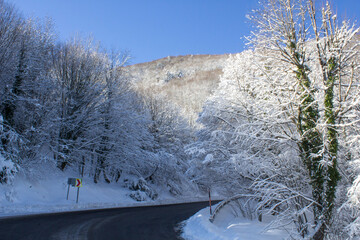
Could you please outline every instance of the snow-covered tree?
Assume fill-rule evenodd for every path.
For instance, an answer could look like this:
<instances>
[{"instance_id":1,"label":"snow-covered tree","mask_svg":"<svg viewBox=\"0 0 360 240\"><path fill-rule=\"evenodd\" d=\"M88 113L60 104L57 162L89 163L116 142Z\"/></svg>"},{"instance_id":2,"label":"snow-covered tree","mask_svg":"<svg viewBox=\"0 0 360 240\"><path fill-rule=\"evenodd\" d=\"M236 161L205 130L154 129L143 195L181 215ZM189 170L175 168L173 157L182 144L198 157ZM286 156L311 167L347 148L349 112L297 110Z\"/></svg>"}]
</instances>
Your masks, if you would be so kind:
<instances>
[{"instance_id":1,"label":"snow-covered tree","mask_svg":"<svg viewBox=\"0 0 360 240\"><path fill-rule=\"evenodd\" d=\"M167 186L170 192L177 194L181 194L181 188L187 184L183 183L187 181L184 175L188 167L187 160L184 149L185 145L192 141L193 131L187 120L182 117L178 108L160 95L147 94L142 92L144 108L149 119L148 129L153 138L154 143L152 151L157 155L158 160L154 167L154 171L147 177L156 183L167 182Z\"/></svg>"},{"instance_id":2,"label":"snow-covered tree","mask_svg":"<svg viewBox=\"0 0 360 240\"><path fill-rule=\"evenodd\" d=\"M251 18L258 28L251 41L256 47L268 50L271 57L279 59L289 65L285 69L293 74L293 82L298 86L296 93L299 97L297 103L297 109L298 117L295 121L300 138L298 143L301 158L308 171L308 174L312 188L312 196L316 203L313 207L315 230L312 236L313 239L324 239L325 235L331 224L336 191L340 176L338 165L338 129L337 125L343 114L346 91L352 87L347 74L354 62L353 57L357 54L354 47L350 45L353 38L358 30L351 26L346 22L339 24L331 10L328 3L322 11L322 16L319 20L313 1L287 1L266 1L260 11L254 14ZM319 61L320 69L317 69L315 64L310 61L315 59ZM311 49L311 41L315 42L316 50ZM335 83L337 85L339 96L335 95ZM348 82L348 86L344 88L344 82ZM320 110L319 106L324 108L324 112ZM321 25L318 30L319 21Z\"/></svg>"},{"instance_id":3,"label":"snow-covered tree","mask_svg":"<svg viewBox=\"0 0 360 240\"><path fill-rule=\"evenodd\" d=\"M1 82L0 86L1 90L0 109L2 118L0 135L1 139L1 144L0 151L5 158L14 162L17 167L20 164L25 164L36 155L37 148L39 139L42 132L37 128L41 126L41 117L43 110L39 100L44 95L44 91L46 84L42 77L49 69L50 57L50 52L53 40L51 29L51 24L29 19L24 19L15 11L13 7L1 1L0 3L1 15L1 38L2 43L1 47L2 57L0 61L1 74Z\"/></svg>"},{"instance_id":4,"label":"snow-covered tree","mask_svg":"<svg viewBox=\"0 0 360 240\"><path fill-rule=\"evenodd\" d=\"M12 130L12 113L8 114L10 103L14 103L10 98L10 90L14 80L17 62L17 56L19 49L19 41L22 34L23 19L20 16L14 7L4 1L0 1L0 39L1 43L0 48L0 80L1 98L0 96L1 112L1 146L0 150L4 157L8 159L10 158L11 147L9 145L9 138L17 135L15 131Z\"/></svg>"},{"instance_id":5,"label":"snow-covered tree","mask_svg":"<svg viewBox=\"0 0 360 240\"><path fill-rule=\"evenodd\" d=\"M347 22L340 23L327 4L318 17L313 1L270 0L262 2L262 7L250 16L257 29L249 39L254 47L254 51L249 51L230 57L226 66L218 89L206 105L200 119L205 128L200 132L198 143L188 149L202 166L207 166L210 171L203 181L228 182L227 186L237 186L240 192L249 191L260 199L259 210L277 215L275 223L279 226L287 222L294 223L299 236L315 239L322 239L333 235L331 224L339 217L332 213L345 200L335 196L346 189L348 181L340 181L340 174L344 174L349 156L345 154L350 144L349 137L356 127L355 115L358 109L357 58L358 52L356 34L358 30Z\"/></svg>"},{"instance_id":6,"label":"snow-covered tree","mask_svg":"<svg viewBox=\"0 0 360 240\"><path fill-rule=\"evenodd\" d=\"M53 52L53 66L51 76L57 84L56 93L58 94L56 108L58 111L55 121L57 121L58 127L52 134L59 137L55 138L57 147L56 156L59 168L63 171L67 165L73 162L80 162L83 156L81 152L86 150L86 144L89 144L84 136L86 132L90 130L94 123L96 114L96 110L99 104L103 86L101 83L104 69L104 63L102 57L98 54L91 41L85 43L80 40L75 40L64 44L59 44Z\"/></svg>"}]
</instances>

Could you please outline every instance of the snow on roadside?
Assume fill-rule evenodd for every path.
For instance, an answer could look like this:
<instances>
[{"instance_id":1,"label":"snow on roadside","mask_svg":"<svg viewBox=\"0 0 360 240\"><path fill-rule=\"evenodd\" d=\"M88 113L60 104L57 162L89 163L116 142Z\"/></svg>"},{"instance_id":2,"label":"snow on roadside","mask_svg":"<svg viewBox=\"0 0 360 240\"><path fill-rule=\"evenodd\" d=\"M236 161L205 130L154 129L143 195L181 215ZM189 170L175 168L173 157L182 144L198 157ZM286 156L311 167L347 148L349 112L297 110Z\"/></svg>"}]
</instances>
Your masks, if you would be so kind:
<instances>
[{"instance_id":1,"label":"snow on roadside","mask_svg":"<svg viewBox=\"0 0 360 240\"><path fill-rule=\"evenodd\" d=\"M285 231L277 230L265 230L268 223L259 222L255 220L253 221L240 217L236 217L229 211L222 213L212 224L209 220L209 207L201 210L184 222L181 237L187 240L278 240L285 239L289 236Z\"/></svg>"},{"instance_id":2,"label":"snow on roadside","mask_svg":"<svg viewBox=\"0 0 360 240\"><path fill-rule=\"evenodd\" d=\"M6 217L20 215L83 210L105 208L145 206L181 203L196 201L206 201L208 197L188 193L183 196L173 196L165 189L156 189L160 196L155 200L150 199L141 202L137 202L128 195L134 192L118 183L113 183L109 184L104 182L96 184L89 178L83 178L83 187L80 188L79 203L76 203L77 188L70 186L69 196L69 200L66 200L68 187L67 182L67 177L76 177L77 174L53 172L48 176L44 176L37 180L29 181L28 178L17 176L11 185L0 185L0 217Z\"/></svg>"}]
</instances>

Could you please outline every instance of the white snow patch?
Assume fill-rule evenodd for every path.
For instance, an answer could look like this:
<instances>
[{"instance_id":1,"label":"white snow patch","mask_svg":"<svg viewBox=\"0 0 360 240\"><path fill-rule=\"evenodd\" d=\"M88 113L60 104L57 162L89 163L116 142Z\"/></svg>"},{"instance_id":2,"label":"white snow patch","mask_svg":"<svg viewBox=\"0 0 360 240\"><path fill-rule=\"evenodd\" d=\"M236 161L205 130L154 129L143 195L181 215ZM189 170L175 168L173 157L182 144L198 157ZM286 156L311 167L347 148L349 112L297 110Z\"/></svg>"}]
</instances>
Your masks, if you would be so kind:
<instances>
[{"instance_id":1,"label":"white snow patch","mask_svg":"<svg viewBox=\"0 0 360 240\"><path fill-rule=\"evenodd\" d=\"M212 154L207 154L203 162L201 163L205 165L211 163L214 159Z\"/></svg>"},{"instance_id":2,"label":"white snow patch","mask_svg":"<svg viewBox=\"0 0 360 240\"><path fill-rule=\"evenodd\" d=\"M69 199L66 199L68 187L67 182L68 177L80 177L70 172L49 171L49 174L44 175L36 180L30 180L26 177L17 175L12 184L4 185L0 184L0 217L6 217L18 215L71 211L106 208L158 205L203 201L208 200L207 196L195 193L186 193L182 196L175 196L170 194L166 189L156 188L155 190L159 193L159 197L155 200L149 199L141 202L137 202L129 196L133 192L120 183L94 183L91 177L87 177L83 178L83 187L80 188L79 197L79 202L76 204L77 188L70 186Z\"/></svg>"},{"instance_id":3,"label":"white snow patch","mask_svg":"<svg viewBox=\"0 0 360 240\"><path fill-rule=\"evenodd\" d=\"M235 217L230 211L223 214L212 223L209 220L210 212L209 214L209 208L202 209L189 219L184 222L183 232L181 236L185 239L190 240L276 240L287 239L288 235L285 231L277 230L266 230L267 223L261 222L254 220L253 221L240 217Z\"/></svg>"}]
</instances>

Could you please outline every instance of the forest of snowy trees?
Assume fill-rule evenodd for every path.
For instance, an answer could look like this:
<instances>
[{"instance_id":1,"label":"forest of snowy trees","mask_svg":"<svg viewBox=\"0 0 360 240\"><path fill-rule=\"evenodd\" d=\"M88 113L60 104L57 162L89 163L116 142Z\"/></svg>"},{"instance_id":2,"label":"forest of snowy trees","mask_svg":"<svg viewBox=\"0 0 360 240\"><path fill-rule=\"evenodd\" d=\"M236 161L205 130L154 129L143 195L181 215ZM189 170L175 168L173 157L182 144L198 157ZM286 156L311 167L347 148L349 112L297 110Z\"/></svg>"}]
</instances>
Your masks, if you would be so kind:
<instances>
[{"instance_id":1,"label":"forest of snowy trees","mask_svg":"<svg viewBox=\"0 0 360 240\"><path fill-rule=\"evenodd\" d=\"M124 67L130 58L127 54L104 50L99 44L87 39L75 38L66 42L59 42L54 35L51 23L23 17L12 5L0 0L0 184L11 184L18 173L32 178L33 170L47 164L57 171L72 169L91 178L95 182L127 182L129 188L142 191L154 200L157 195L150 184L165 186L174 195L182 194L183 188L206 191L211 188L224 195L246 194L257 204L253 210L259 215L272 216L271 228L286 228L292 225L291 239L356 239L360 237L360 160L360 108L359 29L349 21L338 17L328 3L309 0L263 0L258 10L254 10L248 17L255 30L248 38L249 50L230 56L226 63L218 87L206 102L198 119L197 129L193 129L168 99L134 88L131 77ZM143 195L139 194L132 197L140 201Z\"/></svg>"},{"instance_id":2,"label":"forest of snowy trees","mask_svg":"<svg viewBox=\"0 0 360 240\"><path fill-rule=\"evenodd\" d=\"M187 167L183 147L190 139L192 133L183 120L176 115L176 110L161 99L152 98L138 94L133 89L131 81L124 67L130 58L127 54L103 50L100 45L88 39L75 38L63 43L56 39L51 23L33 19L25 19L12 5L0 0L0 97L0 183L11 184L12 180L17 174L28 175L45 165L52 166L60 171L75 169L81 174L91 177L95 183L100 181L117 182L124 176L134 176L134 180L128 183L130 188L139 189L137 185L140 180L141 189L153 198L157 196L147 185L148 183L164 185L174 194L179 194ZM142 197L134 195L136 199Z\"/></svg>"}]
</instances>

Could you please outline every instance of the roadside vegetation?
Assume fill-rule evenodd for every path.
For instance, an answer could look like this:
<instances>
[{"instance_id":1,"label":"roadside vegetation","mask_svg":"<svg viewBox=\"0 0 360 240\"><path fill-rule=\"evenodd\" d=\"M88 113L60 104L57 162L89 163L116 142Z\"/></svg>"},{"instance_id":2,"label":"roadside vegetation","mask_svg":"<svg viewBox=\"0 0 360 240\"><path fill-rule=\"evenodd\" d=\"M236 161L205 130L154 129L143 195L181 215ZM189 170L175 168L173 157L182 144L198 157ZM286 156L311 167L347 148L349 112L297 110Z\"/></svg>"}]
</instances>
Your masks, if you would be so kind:
<instances>
[{"instance_id":1,"label":"roadside vegetation","mask_svg":"<svg viewBox=\"0 0 360 240\"><path fill-rule=\"evenodd\" d=\"M146 65L128 66L130 57L127 53L102 49L100 43L88 38L75 37L65 42L56 39L51 22L25 18L10 3L0 0L0 186L12 187L19 176L29 180L44 178L44 172L73 172L98 184L116 184L131 191L130 197L138 201L155 200L159 197L158 189L163 188L174 197L185 193L207 193L209 189L225 197L240 194L249 197L244 201L250 205L240 203L232 209L239 215L245 212L258 220L267 219L272 229L285 230L290 239L357 239L360 235L359 187L360 115L359 28L353 23L336 15L328 2L316 2L312 0L264 0L248 17L255 30L247 39L249 50L232 55L180 57L172 62L170 57ZM183 62L190 59L204 63L198 71L199 65Z\"/></svg>"},{"instance_id":2,"label":"roadside vegetation","mask_svg":"<svg viewBox=\"0 0 360 240\"><path fill-rule=\"evenodd\" d=\"M0 144L0 184L12 184L16 176L23 176L32 179L44 178L48 172L57 171L65 172L69 170L78 172L78 176L92 179L94 183L102 182L117 183L134 191L131 195L135 200L157 199L156 188L160 186L166 188L172 194L176 195L193 187L184 174L187 168L183 146L189 142L192 137L192 128L177 114L177 110L169 102L137 92L125 67L129 63L130 56L123 52L103 49L100 43L88 38L75 37L65 42L56 39L51 22L24 18L13 5L1 0L0 5Z\"/></svg>"}]
</instances>

